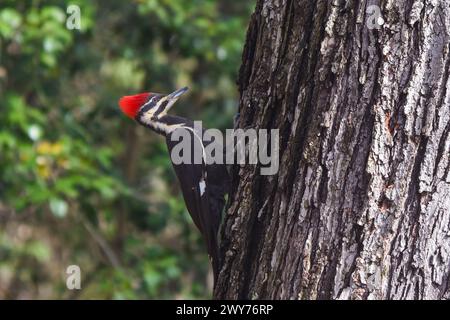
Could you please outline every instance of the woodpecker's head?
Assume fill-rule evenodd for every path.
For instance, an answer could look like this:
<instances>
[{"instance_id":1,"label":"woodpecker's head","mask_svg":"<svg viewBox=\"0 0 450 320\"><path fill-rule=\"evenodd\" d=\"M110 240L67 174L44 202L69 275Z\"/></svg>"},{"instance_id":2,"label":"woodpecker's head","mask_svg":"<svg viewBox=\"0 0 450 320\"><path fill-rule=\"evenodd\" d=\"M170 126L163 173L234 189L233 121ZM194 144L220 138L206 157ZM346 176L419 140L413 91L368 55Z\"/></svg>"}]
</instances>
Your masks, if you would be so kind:
<instances>
[{"instance_id":1,"label":"woodpecker's head","mask_svg":"<svg viewBox=\"0 0 450 320\"><path fill-rule=\"evenodd\" d=\"M167 114L170 109L178 99L182 95L189 89L184 87L168 95L159 94L150 92L127 96L122 97L119 101L120 108L127 116L144 124L150 125L159 122L160 118Z\"/></svg>"}]
</instances>

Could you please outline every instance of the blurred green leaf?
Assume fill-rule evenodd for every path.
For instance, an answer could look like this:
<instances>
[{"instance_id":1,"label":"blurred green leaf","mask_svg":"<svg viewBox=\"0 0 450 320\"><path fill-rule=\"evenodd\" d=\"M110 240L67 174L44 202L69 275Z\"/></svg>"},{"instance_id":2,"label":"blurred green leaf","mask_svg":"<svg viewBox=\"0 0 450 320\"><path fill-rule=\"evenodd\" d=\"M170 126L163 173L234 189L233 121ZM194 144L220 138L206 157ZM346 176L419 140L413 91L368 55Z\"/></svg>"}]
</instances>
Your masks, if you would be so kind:
<instances>
[{"instance_id":1,"label":"blurred green leaf","mask_svg":"<svg viewBox=\"0 0 450 320\"><path fill-rule=\"evenodd\" d=\"M54 199L50 199L49 205L52 212L55 216L61 218L65 217L68 211L68 203L61 199L53 198Z\"/></svg>"},{"instance_id":2,"label":"blurred green leaf","mask_svg":"<svg viewBox=\"0 0 450 320\"><path fill-rule=\"evenodd\" d=\"M140 92L169 93L175 88L187 85L192 89L170 111L181 116L204 120L205 127L217 127L223 129L231 124L237 103L236 79L248 20L255 0L234 1L216 0L151 0L125 1L51 0L47 1L1 0L0 13L0 211L6 222L0 226L0 299L4 291L2 285L15 277L14 293L17 297L68 298L68 293L62 275L68 264L79 264L85 277L92 280L83 284L79 298L135 299L139 298L210 297L207 281L208 260L202 239L187 212L169 159L164 139L143 128L121 114L117 102L121 96ZM79 5L81 14L81 30L67 30L66 23L67 5ZM114 258L120 261L120 267L115 265Z\"/></svg>"},{"instance_id":3,"label":"blurred green leaf","mask_svg":"<svg viewBox=\"0 0 450 320\"><path fill-rule=\"evenodd\" d=\"M2 36L7 39L12 37L15 31L18 29L22 22L22 18L19 12L14 9L10 8L6 8L0 11L0 36Z\"/></svg>"}]
</instances>

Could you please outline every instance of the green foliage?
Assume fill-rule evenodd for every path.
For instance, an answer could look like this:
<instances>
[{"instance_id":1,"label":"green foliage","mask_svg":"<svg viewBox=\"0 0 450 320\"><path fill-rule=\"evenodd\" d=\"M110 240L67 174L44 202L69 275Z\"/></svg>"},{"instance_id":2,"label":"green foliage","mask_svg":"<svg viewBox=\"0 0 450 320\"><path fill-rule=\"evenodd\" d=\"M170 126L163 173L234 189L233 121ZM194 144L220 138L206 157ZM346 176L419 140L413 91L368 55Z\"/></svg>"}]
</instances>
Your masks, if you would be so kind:
<instances>
[{"instance_id":1,"label":"green foliage","mask_svg":"<svg viewBox=\"0 0 450 320\"><path fill-rule=\"evenodd\" d=\"M192 90L173 109L180 115L203 120L207 126L223 128L229 126L237 104L235 84L247 23L254 1L194 0L89 1L85 0L24 1L1 0L0 8L0 298L101 298L132 299L143 298L208 297L207 278L208 264L203 243L186 210L178 189L163 140L123 116L116 105L120 96L148 90L165 93L187 84ZM65 288L65 267L77 263L82 269L82 290L73 292ZM66 29L67 9L68 4L78 4L81 10L81 30Z\"/></svg>"}]
</instances>

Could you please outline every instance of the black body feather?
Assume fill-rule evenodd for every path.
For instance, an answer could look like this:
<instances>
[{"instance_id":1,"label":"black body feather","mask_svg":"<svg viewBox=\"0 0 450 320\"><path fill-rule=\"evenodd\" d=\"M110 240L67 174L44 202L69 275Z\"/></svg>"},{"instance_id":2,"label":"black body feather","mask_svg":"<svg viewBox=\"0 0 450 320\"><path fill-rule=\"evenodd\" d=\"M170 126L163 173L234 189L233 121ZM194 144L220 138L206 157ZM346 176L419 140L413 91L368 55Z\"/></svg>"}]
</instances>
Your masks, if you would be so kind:
<instances>
[{"instance_id":1,"label":"black body feather","mask_svg":"<svg viewBox=\"0 0 450 320\"><path fill-rule=\"evenodd\" d=\"M225 204L225 196L228 192L229 188L229 178L227 169L225 164L206 164L204 160L201 164L194 164L194 154L202 151L199 139L200 133L194 134L191 130L183 129L190 133L191 143L191 162L187 164L176 164L171 160L177 177L179 181L184 200L188 211L197 227L203 236L212 265L215 284L218 275L220 266L218 242L218 235L222 214ZM158 123L162 123L166 126L183 125L183 127L193 129L193 122L187 119L175 116L166 115L158 119ZM161 126L142 123L142 124L159 133L165 136L169 154L170 156L173 148L180 142L172 140L172 135L174 131L168 132ZM205 188L203 194L200 185L200 181L204 181ZM207 141L202 141L203 147L207 146L211 142Z\"/></svg>"}]
</instances>

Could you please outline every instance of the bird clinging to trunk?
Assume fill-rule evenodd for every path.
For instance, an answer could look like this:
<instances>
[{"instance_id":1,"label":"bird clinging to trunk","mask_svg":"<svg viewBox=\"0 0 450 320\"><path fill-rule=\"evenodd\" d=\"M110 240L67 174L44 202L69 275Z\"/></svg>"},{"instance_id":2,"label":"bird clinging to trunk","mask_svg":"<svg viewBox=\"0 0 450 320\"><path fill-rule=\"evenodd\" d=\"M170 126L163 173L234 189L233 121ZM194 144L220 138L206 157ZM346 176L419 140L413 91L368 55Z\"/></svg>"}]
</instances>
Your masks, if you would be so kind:
<instances>
[{"instance_id":1,"label":"bird clinging to trunk","mask_svg":"<svg viewBox=\"0 0 450 320\"><path fill-rule=\"evenodd\" d=\"M215 284L219 270L219 261L217 236L225 201L225 195L228 191L229 178L224 162L210 164L205 158L204 148L211 142L203 140L203 132L196 132L193 121L180 117L166 114L174 104L189 88L185 87L167 95L152 93L144 93L122 97L118 103L125 114L142 125L164 136L170 155L178 142L171 138L177 130L186 130L190 136L191 145L191 158L189 163L176 163L170 158L180 184L187 209L206 242L207 249L212 265ZM202 162L197 164L194 159L196 153L201 152ZM200 144L200 151L194 146Z\"/></svg>"}]
</instances>

